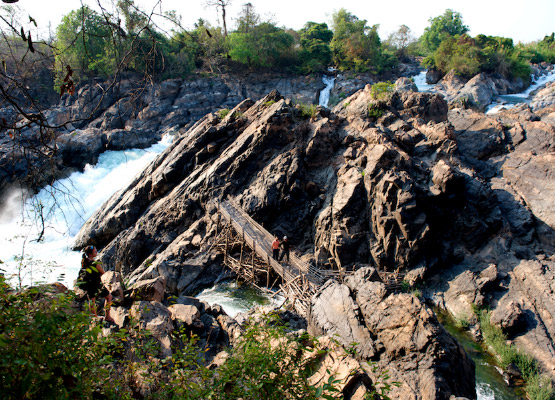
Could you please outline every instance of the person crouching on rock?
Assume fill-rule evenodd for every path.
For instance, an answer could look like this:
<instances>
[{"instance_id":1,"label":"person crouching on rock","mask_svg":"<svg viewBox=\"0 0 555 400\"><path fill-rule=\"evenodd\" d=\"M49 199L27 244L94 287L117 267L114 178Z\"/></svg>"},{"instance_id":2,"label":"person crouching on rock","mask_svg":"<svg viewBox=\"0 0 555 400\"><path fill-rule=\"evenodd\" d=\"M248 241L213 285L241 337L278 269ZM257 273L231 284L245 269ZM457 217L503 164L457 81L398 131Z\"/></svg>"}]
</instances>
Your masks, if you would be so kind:
<instances>
[{"instance_id":1,"label":"person crouching on rock","mask_svg":"<svg viewBox=\"0 0 555 400\"><path fill-rule=\"evenodd\" d=\"M110 307L112 300L112 296L106 287L102 284L101 277L105 272L102 267L100 261L96 261L94 260L98 253L95 246L89 245L83 251L81 269L79 273L77 285L86 292L89 304L90 311L97 317L96 302L96 298L99 296L105 298L105 321L114 322L113 318L110 315Z\"/></svg>"},{"instance_id":2,"label":"person crouching on rock","mask_svg":"<svg viewBox=\"0 0 555 400\"><path fill-rule=\"evenodd\" d=\"M278 261L280 242L278 236L276 235L273 242L272 243L273 258Z\"/></svg>"}]
</instances>

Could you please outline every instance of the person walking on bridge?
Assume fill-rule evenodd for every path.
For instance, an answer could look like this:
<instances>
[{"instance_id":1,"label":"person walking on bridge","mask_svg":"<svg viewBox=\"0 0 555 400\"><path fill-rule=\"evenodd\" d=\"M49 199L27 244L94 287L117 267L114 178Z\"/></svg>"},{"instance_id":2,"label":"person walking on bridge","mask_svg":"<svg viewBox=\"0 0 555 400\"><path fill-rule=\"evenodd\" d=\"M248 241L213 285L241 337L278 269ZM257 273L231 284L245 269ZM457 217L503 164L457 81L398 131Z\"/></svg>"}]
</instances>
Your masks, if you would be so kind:
<instances>
[{"instance_id":1,"label":"person walking on bridge","mask_svg":"<svg viewBox=\"0 0 555 400\"><path fill-rule=\"evenodd\" d=\"M273 258L278 261L280 243L279 239L277 235L276 234L273 243L272 241L272 246Z\"/></svg>"},{"instance_id":2,"label":"person walking on bridge","mask_svg":"<svg viewBox=\"0 0 555 400\"><path fill-rule=\"evenodd\" d=\"M290 244L288 241L288 240L287 236L284 236L282 241L281 244L282 252L280 256L278 261L282 262L281 261L285 254L287 263L289 263L289 258Z\"/></svg>"}]
</instances>

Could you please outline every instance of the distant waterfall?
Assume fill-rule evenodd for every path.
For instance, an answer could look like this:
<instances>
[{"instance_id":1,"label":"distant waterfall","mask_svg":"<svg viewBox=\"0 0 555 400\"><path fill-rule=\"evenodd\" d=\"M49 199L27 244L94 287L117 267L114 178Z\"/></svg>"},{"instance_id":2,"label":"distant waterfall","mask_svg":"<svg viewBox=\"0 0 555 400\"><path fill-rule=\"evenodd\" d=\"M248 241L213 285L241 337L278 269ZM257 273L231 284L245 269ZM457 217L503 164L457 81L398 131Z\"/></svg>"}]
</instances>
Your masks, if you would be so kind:
<instances>
[{"instance_id":1,"label":"distant waterfall","mask_svg":"<svg viewBox=\"0 0 555 400\"><path fill-rule=\"evenodd\" d=\"M332 75L323 74L322 80L325 86L324 89L321 90L319 100L319 105L321 106L328 107L330 95L330 93L334 86L335 81L335 77L336 76ZM331 72L335 70L331 67L327 70Z\"/></svg>"}]
</instances>

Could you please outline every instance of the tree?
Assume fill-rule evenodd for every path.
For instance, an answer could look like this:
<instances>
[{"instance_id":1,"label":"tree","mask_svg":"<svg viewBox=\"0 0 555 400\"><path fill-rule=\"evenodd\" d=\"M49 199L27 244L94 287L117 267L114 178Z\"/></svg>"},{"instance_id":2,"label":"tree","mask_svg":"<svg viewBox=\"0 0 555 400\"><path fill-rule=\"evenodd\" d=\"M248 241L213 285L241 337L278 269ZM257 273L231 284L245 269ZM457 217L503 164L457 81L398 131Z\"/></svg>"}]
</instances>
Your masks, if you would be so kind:
<instances>
[{"instance_id":1,"label":"tree","mask_svg":"<svg viewBox=\"0 0 555 400\"><path fill-rule=\"evenodd\" d=\"M424 34L420 37L420 42L424 50L429 54L436 50L438 48L442 41L449 37L458 35L462 35L468 32L469 28L463 24L463 20L461 14L450 9L447 9L443 15L429 19L430 26L425 29Z\"/></svg>"},{"instance_id":2,"label":"tree","mask_svg":"<svg viewBox=\"0 0 555 400\"><path fill-rule=\"evenodd\" d=\"M56 31L56 63L59 82L65 74L65 65L71 65L74 72L74 78L79 79L85 77L100 76L107 77L115 71L117 64L112 39L112 31L106 24L103 17L86 5L77 10L71 11L68 15L64 16Z\"/></svg>"},{"instance_id":3,"label":"tree","mask_svg":"<svg viewBox=\"0 0 555 400\"><path fill-rule=\"evenodd\" d=\"M399 58L403 58L407 56L408 51L408 47L412 44L416 42L416 40L412 33L411 29L405 25L401 25L398 30L392 33L388 38L387 43L395 49L397 53Z\"/></svg>"},{"instance_id":4,"label":"tree","mask_svg":"<svg viewBox=\"0 0 555 400\"><path fill-rule=\"evenodd\" d=\"M237 32L244 33L249 33L255 26L259 24L261 19L259 15L255 12L254 7L251 3L246 3L242 5L242 9L239 15L238 20Z\"/></svg>"},{"instance_id":5,"label":"tree","mask_svg":"<svg viewBox=\"0 0 555 400\"><path fill-rule=\"evenodd\" d=\"M226 20L226 7L231 4L231 0L206 0L205 3L207 7L217 7L215 8L221 10L222 16L222 21L224 32L224 37L227 37L228 35Z\"/></svg>"},{"instance_id":6,"label":"tree","mask_svg":"<svg viewBox=\"0 0 555 400\"><path fill-rule=\"evenodd\" d=\"M251 67L272 67L278 65L281 57L284 54L291 48L294 42L293 37L283 30L268 22L264 22L248 29L246 32L234 32L228 36L229 50L229 55L233 60L238 61Z\"/></svg>"},{"instance_id":7,"label":"tree","mask_svg":"<svg viewBox=\"0 0 555 400\"><path fill-rule=\"evenodd\" d=\"M332 55L329 44L333 36L333 32L329 29L327 24L323 23L307 22L303 28L299 32L299 40L302 49L299 56L301 61L300 71L304 73L311 73L321 70L331 63Z\"/></svg>"},{"instance_id":8,"label":"tree","mask_svg":"<svg viewBox=\"0 0 555 400\"><path fill-rule=\"evenodd\" d=\"M370 70L375 73L379 73L386 65L388 61L384 56L380 39L377 31L379 26L377 25L370 27L366 25L367 21L358 19L356 16L348 12L345 9L341 9L333 15L333 28L334 36L330 43L334 62L342 69L353 69L359 71L366 71Z\"/></svg>"}]
</instances>

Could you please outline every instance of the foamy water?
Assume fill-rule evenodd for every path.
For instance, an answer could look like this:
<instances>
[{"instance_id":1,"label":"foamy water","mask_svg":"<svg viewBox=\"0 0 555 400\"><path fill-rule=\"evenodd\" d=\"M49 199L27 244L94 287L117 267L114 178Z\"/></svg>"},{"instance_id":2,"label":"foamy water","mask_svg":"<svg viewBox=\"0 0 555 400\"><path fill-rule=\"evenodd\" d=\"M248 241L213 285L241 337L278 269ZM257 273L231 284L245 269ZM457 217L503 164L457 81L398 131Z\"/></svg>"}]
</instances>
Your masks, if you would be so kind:
<instances>
[{"instance_id":1,"label":"foamy water","mask_svg":"<svg viewBox=\"0 0 555 400\"><path fill-rule=\"evenodd\" d=\"M87 165L83 172L75 172L68 177L55 182L24 202L22 192L11 192L0 211L0 259L4 262L0 267L11 285L16 286L27 286L39 283L58 281L71 288L80 267L80 253L70 249L80 229L88 218L113 194L124 187L160 153L171 144L171 137L167 136L163 140L147 149L138 149L122 151L108 151L100 155L98 163L93 166Z\"/></svg>"}]
</instances>

